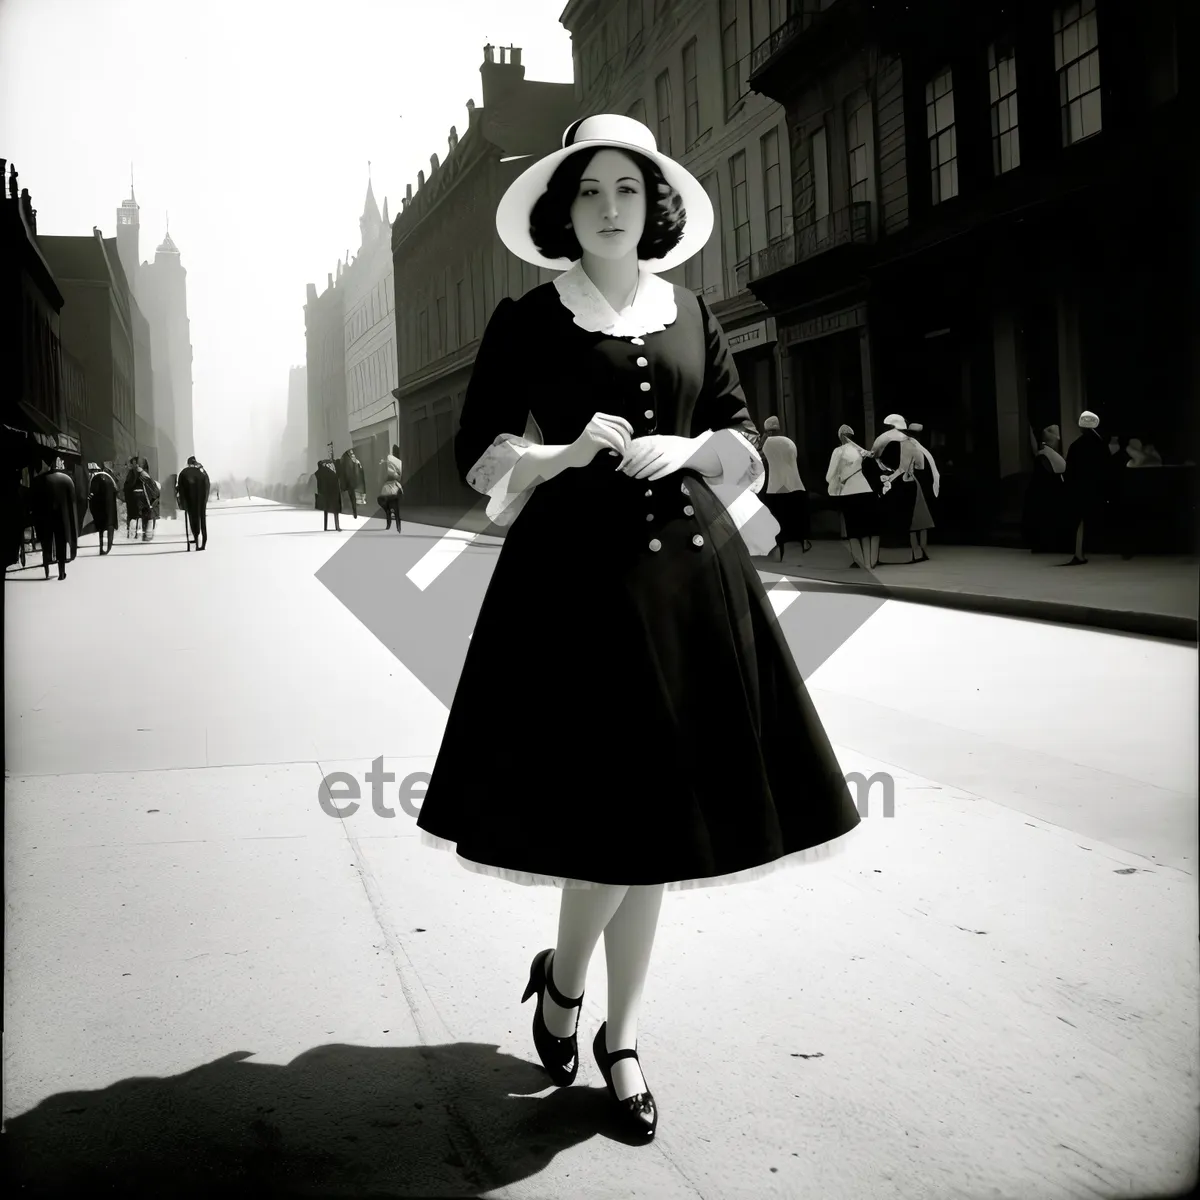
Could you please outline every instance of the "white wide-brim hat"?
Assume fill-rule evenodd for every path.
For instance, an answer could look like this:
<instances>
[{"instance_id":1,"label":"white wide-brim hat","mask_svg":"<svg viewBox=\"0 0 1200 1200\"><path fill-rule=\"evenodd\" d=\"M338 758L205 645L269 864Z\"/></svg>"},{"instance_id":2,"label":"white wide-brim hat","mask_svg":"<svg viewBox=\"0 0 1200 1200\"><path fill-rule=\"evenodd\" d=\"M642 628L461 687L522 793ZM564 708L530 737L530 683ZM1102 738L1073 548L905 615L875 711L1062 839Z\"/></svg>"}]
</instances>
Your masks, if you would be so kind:
<instances>
[{"instance_id":1,"label":"white wide-brim hat","mask_svg":"<svg viewBox=\"0 0 1200 1200\"><path fill-rule=\"evenodd\" d=\"M904 417L898 414L889 414L884 419L883 424L904 432L908 429Z\"/></svg>"},{"instance_id":2,"label":"white wide-brim hat","mask_svg":"<svg viewBox=\"0 0 1200 1200\"><path fill-rule=\"evenodd\" d=\"M496 227L503 244L518 258L543 268L565 270L572 266L572 259L548 259L539 251L530 234L530 215L557 168L567 157L585 150L614 149L638 153L656 164L668 184L680 194L687 219L679 244L660 259L641 260L645 269L655 274L678 267L704 248L712 234L714 223L713 205L703 186L687 169L658 151L655 139L649 127L625 115L599 114L576 121L564 133L562 148L532 164L508 187L497 208ZM648 211L656 198L646 195Z\"/></svg>"},{"instance_id":3,"label":"white wide-brim hat","mask_svg":"<svg viewBox=\"0 0 1200 1200\"><path fill-rule=\"evenodd\" d=\"M1091 429L1097 428L1099 424L1099 418L1095 413L1085 410L1080 416L1078 420L1078 424L1080 428Z\"/></svg>"}]
</instances>

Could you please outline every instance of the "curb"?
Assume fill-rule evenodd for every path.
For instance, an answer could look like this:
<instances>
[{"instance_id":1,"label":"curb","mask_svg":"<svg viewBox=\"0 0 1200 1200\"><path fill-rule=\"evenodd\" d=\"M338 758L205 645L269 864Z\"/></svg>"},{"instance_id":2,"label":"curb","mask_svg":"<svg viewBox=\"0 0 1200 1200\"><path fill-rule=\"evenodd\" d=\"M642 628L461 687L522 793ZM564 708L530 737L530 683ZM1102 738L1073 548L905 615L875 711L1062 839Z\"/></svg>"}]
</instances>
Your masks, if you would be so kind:
<instances>
[{"instance_id":1,"label":"curb","mask_svg":"<svg viewBox=\"0 0 1200 1200\"><path fill-rule=\"evenodd\" d=\"M1063 602L1022 597L1007 597L923 587L832 581L795 573L782 564L762 559L752 559L762 570L788 578L797 590L822 591L838 591L973 612L1125 633L1143 637L1154 637L1196 645L1200 642L1200 620L1180 615L1100 608Z\"/></svg>"}]
</instances>

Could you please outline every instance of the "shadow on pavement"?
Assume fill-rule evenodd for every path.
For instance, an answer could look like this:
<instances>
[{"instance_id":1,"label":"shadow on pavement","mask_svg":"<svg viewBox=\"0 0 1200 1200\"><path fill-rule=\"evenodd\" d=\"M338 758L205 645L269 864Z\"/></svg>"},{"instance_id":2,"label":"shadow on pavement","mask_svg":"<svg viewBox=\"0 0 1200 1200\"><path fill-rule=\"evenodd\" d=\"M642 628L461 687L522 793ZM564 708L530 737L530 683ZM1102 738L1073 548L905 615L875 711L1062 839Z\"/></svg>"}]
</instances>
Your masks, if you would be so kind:
<instances>
[{"instance_id":1,"label":"shadow on pavement","mask_svg":"<svg viewBox=\"0 0 1200 1200\"><path fill-rule=\"evenodd\" d=\"M25 1196L211 1197L215 1195L476 1196L537 1174L561 1151L610 1132L608 1096L598 1088L555 1089L543 1099L534 1095L550 1086L542 1069L484 1044L458 1043L406 1048L377 1048L338 1044L315 1047L283 1066L256 1062L243 1050L170 1078L130 1078L98 1091L60 1093L5 1123L6 1177Z\"/></svg>"}]
</instances>

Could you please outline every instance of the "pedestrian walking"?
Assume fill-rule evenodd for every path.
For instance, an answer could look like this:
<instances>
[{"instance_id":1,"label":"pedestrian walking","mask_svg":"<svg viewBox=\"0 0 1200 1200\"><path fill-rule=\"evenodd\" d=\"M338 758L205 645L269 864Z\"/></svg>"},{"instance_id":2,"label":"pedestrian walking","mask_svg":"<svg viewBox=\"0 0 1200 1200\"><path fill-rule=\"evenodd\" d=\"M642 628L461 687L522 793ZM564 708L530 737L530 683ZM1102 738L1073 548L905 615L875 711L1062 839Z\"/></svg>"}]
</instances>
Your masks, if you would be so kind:
<instances>
[{"instance_id":1,"label":"pedestrian walking","mask_svg":"<svg viewBox=\"0 0 1200 1200\"><path fill-rule=\"evenodd\" d=\"M882 516L879 499L865 475L864 466L868 461L866 451L853 440L854 430L844 423L838 429L839 445L832 453L826 477L830 497L836 498L840 514L842 538L846 540L852 559L852 567L875 569L878 565Z\"/></svg>"},{"instance_id":2,"label":"pedestrian walking","mask_svg":"<svg viewBox=\"0 0 1200 1200\"><path fill-rule=\"evenodd\" d=\"M1078 419L1080 435L1067 450L1065 480L1067 487L1070 522L1076 532L1073 558L1062 566L1086 565L1088 561L1085 555L1085 531L1093 535L1103 524L1108 504L1115 492L1112 457L1098 430L1099 418L1095 413L1085 410Z\"/></svg>"},{"instance_id":3,"label":"pedestrian walking","mask_svg":"<svg viewBox=\"0 0 1200 1200\"><path fill-rule=\"evenodd\" d=\"M334 518L335 530L340 532L341 490L337 461L331 458L318 461L316 475L316 507L322 509L324 514L324 530L328 532L328 524L330 516Z\"/></svg>"},{"instance_id":4,"label":"pedestrian walking","mask_svg":"<svg viewBox=\"0 0 1200 1200\"><path fill-rule=\"evenodd\" d=\"M630 117L600 114L571 124L560 149L526 169L501 198L495 222L502 241L521 260L562 274L517 299L501 298L483 334L454 441L460 477L489 498L488 518L509 526L478 617L418 822L426 843L454 851L463 867L502 879L561 889L555 945L535 955L523 999L534 997L533 1044L554 1085L570 1085L578 1068L577 1026L590 958L604 934L609 1009L591 1047L619 1120L637 1138L654 1137L659 1111L638 1058L638 1018L664 891L750 880L782 866L827 855L860 818L750 555L769 552L780 529L755 496L764 474L745 397L725 334L701 297L660 277L701 251L713 229L713 207L692 173L657 151L652 131ZM518 629L537 647L513 662ZM581 520L599 522L604 536L580 537ZM540 444L521 433L540 429Z\"/></svg>"},{"instance_id":5,"label":"pedestrian walking","mask_svg":"<svg viewBox=\"0 0 1200 1200\"><path fill-rule=\"evenodd\" d=\"M140 474L136 458L130 458L122 487L123 497L125 502L126 516L126 530L127 540L131 535L131 527L139 523L141 519L138 495L138 489Z\"/></svg>"},{"instance_id":6,"label":"pedestrian walking","mask_svg":"<svg viewBox=\"0 0 1200 1200\"><path fill-rule=\"evenodd\" d=\"M94 526L99 536L101 557L111 551L115 531L118 525L117 500L117 484L115 478L107 468L108 464L103 467L93 461L87 465L90 475L88 505ZM104 544L107 536L107 548Z\"/></svg>"},{"instance_id":7,"label":"pedestrian walking","mask_svg":"<svg viewBox=\"0 0 1200 1200\"><path fill-rule=\"evenodd\" d=\"M798 469L798 452L795 442L781 434L779 418L770 415L763 423L763 436L760 440L760 449L766 470L766 482L762 492L763 502L780 524L781 530L777 544L781 563L788 542L800 542L803 552L811 551L810 532L810 514L808 496Z\"/></svg>"},{"instance_id":8,"label":"pedestrian walking","mask_svg":"<svg viewBox=\"0 0 1200 1200\"><path fill-rule=\"evenodd\" d=\"M398 445L393 445L391 454L379 464L385 476L381 487L378 502L385 515L387 523L384 529L389 529L394 518L397 532L401 532L400 499L403 494L402 479L402 463Z\"/></svg>"},{"instance_id":9,"label":"pedestrian walking","mask_svg":"<svg viewBox=\"0 0 1200 1200\"><path fill-rule=\"evenodd\" d=\"M50 579L50 564L57 562L59 580L66 579L66 565L75 560L78 543L78 524L76 504L76 488L73 480L63 469L62 459L58 459L51 463L47 462L30 484L30 504L37 537L43 553L43 565L46 579Z\"/></svg>"},{"instance_id":10,"label":"pedestrian walking","mask_svg":"<svg viewBox=\"0 0 1200 1200\"><path fill-rule=\"evenodd\" d=\"M180 507L185 511L185 535L188 540L187 548L189 553L194 540L198 552L205 550L207 545L207 531L206 512L210 489L210 480L207 472L194 456L189 456L186 467L178 474L178 491Z\"/></svg>"},{"instance_id":11,"label":"pedestrian walking","mask_svg":"<svg viewBox=\"0 0 1200 1200\"><path fill-rule=\"evenodd\" d=\"M364 467L351 447L343 453L337 461L339 488L349 494L352 517L357 518L357 494L360 489L365 493L366 484Z\"/></svg>"},{"instance_id":12,"label":"pedestrian walking","mask_svg":"<svg viewBox=\"0 0 1200 1200\"><path fill-rule=\"evenodd\" d=\"M898 539L907 535L911 553L910 563L928 562L927 530L935 526L916 474L928 462L933 478L933 493L936 498L940 489L940 477L932 456L927 449L910 436L904 416L890 413L883 421L890 428L877 438L872 448L872 454L889 469L883 480L884 531Z\"/></svg>"}]
</instances>

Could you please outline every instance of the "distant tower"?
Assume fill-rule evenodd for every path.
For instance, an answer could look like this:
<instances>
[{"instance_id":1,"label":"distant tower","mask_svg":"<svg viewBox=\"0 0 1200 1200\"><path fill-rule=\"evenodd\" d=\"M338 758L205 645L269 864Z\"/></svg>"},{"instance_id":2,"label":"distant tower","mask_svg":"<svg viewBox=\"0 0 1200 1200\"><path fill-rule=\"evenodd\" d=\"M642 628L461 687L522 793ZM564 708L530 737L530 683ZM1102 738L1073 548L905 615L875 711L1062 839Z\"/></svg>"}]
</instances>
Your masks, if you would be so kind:
<instances>
[{"instance_id":1,"label":"distant tower","mask_svg":"<svg viewBox=\"0 0 1200 1200\"><path fill-rule=\"evenodd\" d=\"M380 236L383 222L373 191L373 187L369 177L368 187L365 200L363 213L359 220L360 228L360 245L364 248L372 246Z\"/></svg>"},{"instance_id":2,"label":"distant tower","mask_svg":"<svg viewBox=\"0 0 1200 1200\"><path fill-rule=\"evenodd\" d=\"M135 296L138 294L139 234L140 229L139 208L134 195L132 169L131 165L131 191L129 199L123 201L117 212L117 241L118 255L129 285Z\"/></svg>"}]
</instances>

